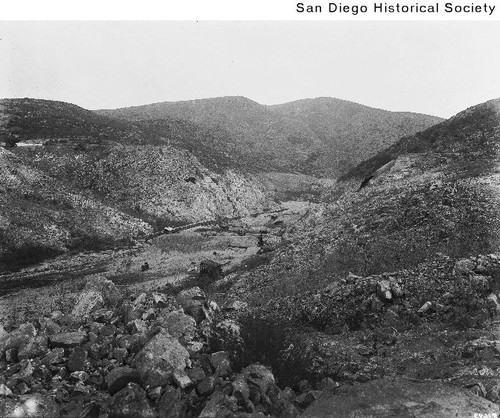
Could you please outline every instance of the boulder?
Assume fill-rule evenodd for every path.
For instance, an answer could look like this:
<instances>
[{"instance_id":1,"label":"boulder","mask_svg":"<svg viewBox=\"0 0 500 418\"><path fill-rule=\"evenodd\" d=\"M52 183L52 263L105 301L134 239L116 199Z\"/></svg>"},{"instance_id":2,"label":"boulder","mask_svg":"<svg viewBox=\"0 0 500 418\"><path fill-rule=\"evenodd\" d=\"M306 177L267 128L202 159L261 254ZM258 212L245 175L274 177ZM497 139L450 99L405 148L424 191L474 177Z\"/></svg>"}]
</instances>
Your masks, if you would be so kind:
<instances>
[{"instance_id":1,"label":"boulder","mask_svg":"<svg viewBox=\"0 0 500 418\"><path fill-rule=\"evenodd\" d=\"M175 369L184 371L189 361L189 354L185 348L180 344L178 340L167 333L161 332L151 339L134 358L133 364L139 372L145 385L149 385L152 387L161 386L172 381L172 373Z\"/></svg>"},{"instance_id":2,"label":"boulder","mask_svg":"<svg viewBox=\"0 0 500 418\"><path fill-rule=\"evenodd\" d=\"M105 306L105 302L103 297L99 291L92 289L83 291L78 300L71 313L74 318L79 321L88 318L93 311L100 309Z\"/></svg>"},{"instance_id":3,"label":"boulder","mask_svg":"<svg viewBox=\"0 0 500 418\"><path fill-rule=\"evenodd\" d=\"M129 367L119 367L114 369L106 375L106 380L108 387L108 392L113 395L127 386L130 382L142 385L142 380L138 371Z\"/></svg>"},{"instance_id":4,"label":"boulder","mask_svg":"<svg viewBox=\"0 0 500 418\"><path fill-rule=\"evenodd\" d=\"M72 372L85 370L87 367L87 354L88 356L87 350L80 346L76 346L73 350L70 355L67 364L68 370Z\"/></svg>"},{"instance_id":5,"label":"boulder","mask_svg":"<svg viewBox=\"0 0 500 418\"><path fill-rule=\"evenodd\" d=\"M10 333L4 331L0 337L0 356L4 354L8 350L12 349L17 350L30 342L38 334L35 328L32 323L22 324L18 329Z\"/></svg>"},{"instance_id":6,"label":"boulder","mask_svg":"<svg viewBox=\"0 0 500 418\"><path fill-rule=\"evenodd\" d=\"M146 334L147 330L147 328L146 324L143 320L139 319L134 319L126 324L126 328L129 333L134 334Z\"/></svg>"},{"instance_id":7,"label":"boulder","mask_svg":"<svg viewBox=\"0 0 500 418\"><path fill-rule=\"evenodd\" d=\"M218 377L224 377L229 375L232 371L229 352L225 351L220 351L211 354L210 360L212 365L215 370L215 375Z\"/></svg>"},{"instance_id":8,"label":"boulder","mask_svg":"<svg viewBox=\"0 0 500 418\"><path fill-rule=\"evenodd\" d=\"M109 418L135 418L139 417L144 418L155 418L156 414L150 406L147 400L145 391L136 383L129 383L127 386L118 392L112 397L109 410Z\"/></svg>"},{"instance_id":9,"label":"boulder","mask_svg":"<svg viewBox=\"0 0 500 418\"><path fill-rule=\"evenodd\" d=\"M240 374L236 378L232 383L232 394L237 400L239 405L243 406L247 406L249 401L250 395L250 389L244 375Z\"/></svg>"},{"instance_id":10,"label":"boulder","mask_svg":"<svg viewBox=\"0 0 500 418\"><path fill-rule=\"evenodd\" d=\"M196 322L194 318L180 311L173 311L161 315L157 322L168 331L168 333L174 337L178 338L182 338L186 341L190 341L194 338L196 331Z\"/></svg>"},{"instance_id":11,"label":"boulder","mask_svg":"<svg viewBox=\"0 0 500 418\"><path fill-rule=\"evenodd\" d=\"M178 294L177 299L178 303L181 305L185 312L187 314L193 317L198 324L200 322L208 316L207 301L206 294L198 287L194 287L182 291Z\"/></svg>"},{"instance_id":12,"label":"boulder","mask_svg":"<svg viewBox=\"0 0 500 418\"><path fill-rule=\"evenodd\" d=\"M211 376L205 378L198 383L196 387L196 392L201 396L209 396L214 390L215 381L215 377Z\"/></svg>"},{"instance_id":13,"label":"boulder","mask_svg":"<svg viewBox=\"0 0 500 418\"><path fill-rule=\"evenodd\" d=\"M271 371L266 367L258 363L254 363L246 367L242 372L249 386L250 390L250 398L254 404L258 404L261 398L266 395L268 391L271 387L275 386L275 380L273 375Z\"/></svg>"},{"instance_id":14,"label":"boulder","mask_svg":"<svg viewBox=\"0 0 500 418\"><path fill-rule=\"evenodd\" d=\"M182 399L182 393L180 389L177 389L171 386L167 386L164 393L160 399L158 403L157 409L160 417L165 418L179 418L185 416L186 404Z\"/></svg>"},{"instance_id":15,"label":"boulder","mask_svg":"<svg viewBox=\"0 0 500 418\"><path fill-rule=\"evenodd\" d=\"M60 416L60 411L58 405L52 397L46 395L42 395L37 393L27 395L23 395L15 398L0 397L0 408L1 416L7 418L21 417L32 418L56 418Z\"/></svg>"},{"instance_id":16,"label":"boulder","mask_svg":"<svg viewBox=\"0 0 500 418\"><path fill-rule=\"evenodd\" d=\"M103 277L96 277L88 280L83 291L82 292L78 301L72 311L73 318L80 321L88 318L92 313L105 307L115 307L121 299L121 294L117 287L109 280Z\"/></svg>"},{"instance_id":17,"label":"boulder","mask_svg":"<svg viewBox=\"0 0 500 418\"><path fill-rule=\"evenodd\" d=\"M48 340L46 336L42 335L38 335L27 342L23 347L19 349L18 354L18 359L21 360L30 358L41 357L47 352L48 348Z\"/></svg>"},{"instance_id":18,"label":"boulder","mask_svg":"<svg viewBox=\"0 0 500 418\"><path fill-rule=\"evenodd\" d=\"M473 394L469 390L456 387L442 382L429 380L423 381L413 381L400 378L384 378L361 384L341 386L334 391L327 391L301 415L305 417L313 417L328 416L333 411L340 417L362 416L393 417L413 417L417 418L432 417L454 417L493 416L498 415L500 410L499 406Z\"/></svg>"},{"instance_id":19,"label":"boulder","mask_svg":"<svg viewBox=\"0 0 500 418\"><path fill-rule=\"evenodd\" d=\"M377 285L376 292L378 297L383 301L391 301L393 297L391 289L391 282L388 280L382 280L377 283Z\"/></svg>"},{"instance_id":20,"label":"boulder","mask_svg":"<svg viewBox=\"0 0 500 418\"><path fill-rule=\"evenodd\" d=\"M461 259L457 261L456 262L453 269L453 274L463 275L466 274L471 273L475 270L476 264L475 262L469 259Z\"/></svg>"},{"instance_id":21,"label":"boulder","mask_svg":"<svg viewBox=\"0 0 500 418\"><path fill-rule=\"evenodd\" d=\"M82 344L86 339L86 334L83 332L76 331L74 332L68 332L55 334L49 337L50 346L55 347L70 348L75 347Z\"/></svg>"},{"instance_id":22,"label":"boulder","mask_svg":"<svg viewBox=\"0 0 500 418\"><path fill-rule=\"evenodd\" d=\"M173 377L174 381L179 388L184 389L192 385L193 382L191 380L184 370L174 370L173 373Z\"/></svg>"},{"instance_id":23,"label":"boulder","mask_svg":"<svg viewBox=\"0 0 500 418\"><path fill-rule=\"evenodd\" d=\"M42 359L42 364L46 365L47 366L57 364L64 362L64 350L62 347L58 347L49 351Z\"/></svg>"}]
</instances>

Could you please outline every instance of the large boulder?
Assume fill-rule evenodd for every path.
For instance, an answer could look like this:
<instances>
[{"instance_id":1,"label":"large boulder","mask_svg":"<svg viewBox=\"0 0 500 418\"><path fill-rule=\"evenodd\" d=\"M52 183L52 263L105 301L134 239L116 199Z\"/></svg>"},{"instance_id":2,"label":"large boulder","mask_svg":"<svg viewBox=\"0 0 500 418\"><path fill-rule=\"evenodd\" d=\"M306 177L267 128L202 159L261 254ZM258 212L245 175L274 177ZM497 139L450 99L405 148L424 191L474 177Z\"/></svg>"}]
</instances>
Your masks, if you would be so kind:
<instances>
[{"instance_id":1,"label":"large boulder","mask_svg":"<svg viewBox=\"0 0 500 418\"><path fill-rule=\"evenodd\" d=\"M35 394L24 395L16 398L0 397L0 416L7 418L23 417L24 418L56 418L60 416L60 411L58 405L52 397L34 393Z\"/></svg>"},{"instance_id":2,"label":"large boulder","mask_svg":"<svg viewBox=\"0 0 500 418\"><path fill-rule=\"evenodd\" d=\"M82 320L86 319L94 312L105 307L113 307L117 306L122 297L120 292L113 282L103 277L95 277L88 280L84 289L81 294L79 299L72 311L72 316L77 320Z\"/></svg>"},{"instance_id":3,"label":"large boulder","mask_svg":"<svg viewBox=\"0 0 500 418\"><path fill-rule=\"evenodd\" d=\"M27 323L21 325L18 329L10 333L3 331L0 337L0 357L5 353L5 351L13 349L17 351L32 341L37 334L35 327L31 323Z\"/></svg>"},{"instance_id":4,"label":"large boulder","mask_svg":"<svg viewBox=\"0 0 500 418\"><path fill-rule=\"evenodd\" d=\"M109 418L155 418L156 414L149 404L146 398L146 393L137 383L129 383L127 386L118 392L112 397L109 413Z\"/></svg>"},{"instance_id":5,"label":"large boulder","mask_svg":"<svg viewBox=\"0 0 500 418\"><path fill-rule=\"evenodd\" d=\"M108 392L112 395L124 388L130 383L136 383L142 386L142 380L137 370L133 369L129 367L118 367L107 374L106 380L108 387Z\"/></svg>"},{"instance_id":6,"label":"large boulder","mask_svg":"<svg viewBox=\"0 0 500 418\"><path fill-rule=\"evenodd\" d=\"M276 385L274 376L268 368L258 363L254 363L243 369L242 374L247 382L250 390L250 398L254 404L258 404L263 397L267 395L268 391Z\"/></svg>"},{"instance_id":7,"label":"large boulder","mask_svg":"<svg viewBox=\"0 0 500 418\"><path fill-rule=\"evenodd\" d=\"M474 394L470 391L435 381L411 381L400 378L387 378L372 381L362 384L341 386L333 391L327 391L302 414L306 417L331 416L334 410L335 416L344 417L354 416L401 417L412 417L423 418L438 417L497 416L500 410L499 405L490 402Z\"/></svg>"},{"instance_id":8,"label":"large boulder","mask_svg":"<svg viewBox=\"0 0 500 418\"><path fill-rule=\"evenodd\" d=\"M177 299L178 303L181 305L185 312L187 314L193 317L196 321L198 323L206 319L209 315L207 298L205 292L198 287L194 287L182 291L178 294Z\"/></svg>"},{"instance_id":9,"label":"large boulder","mask_svg":"<svg viewBox=\"0 0 500 418\"><path fill-rule=\"evenodd\" d=\"M84 332L75 331L73 332L68 332L55 334L49 337L50 346L55 347L70 348L78 346L82 344L86 340L87 336Z\"/></svg>"},{"instance_id":10,"label":"large boulder","mask_svg":"<svg viewBox=\"0 0 500 418\"><path fill-rule=\"evenodd\" d=\"M179 342L176 338L165 332L160 332L148 342L136 356L133 361L133 364L140 374L144 384L152 387L161 386L172 381L172 373L176 370L184 370L188 364L189 360L189 353Z\"/></svg>"},{"instance_id":11,"label":"large boulder","mask_svg":"<svg viewBox=\"0 0 500 418\"><path fill-rule=\"evenodd\" d=\"M158 324L165 328L171 336L178 338L182 338L186 341L190 341L194 338L196 331L196 324L195 319L191 316L184 313L180 311L169 312L163 313L158 320Z\"/></svg>"},{"instance_id":12,"label":"large boulder","mask_svg":"<svg viewBox=\"0 0 500 418\"><path fill-rule=\"evenodd\" d=\"M159 415L163 418L177 418L185 416L186 404L182 398L182 391L171 386L167 386L164 393L160 399L158 403L158 411Z\"/></svg>"}]
</instances>

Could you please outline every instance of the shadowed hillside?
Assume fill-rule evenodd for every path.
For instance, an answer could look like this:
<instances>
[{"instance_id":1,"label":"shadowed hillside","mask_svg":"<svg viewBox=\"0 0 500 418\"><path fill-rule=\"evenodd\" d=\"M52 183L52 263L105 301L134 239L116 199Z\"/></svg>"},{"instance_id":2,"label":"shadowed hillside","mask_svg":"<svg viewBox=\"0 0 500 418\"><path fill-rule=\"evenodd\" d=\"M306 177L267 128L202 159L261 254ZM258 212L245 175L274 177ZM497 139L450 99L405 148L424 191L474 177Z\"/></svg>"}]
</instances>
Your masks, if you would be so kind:
<instances>
[{"instance_id":1,"label":"shadowed hillside","mask_svg":"<svg viewBox=\"0 0 500 418\"><path fill-rule=\"evenodd\" d=\"M0 271L6 268L10 269L33 263L69 250L98 250L132 242L131 238L141 236L151 232L151 227L143 222L102 204L91 197L76 193L42 172L27 166L10 152L0 147Z\"/></svg>"}]
</instances>

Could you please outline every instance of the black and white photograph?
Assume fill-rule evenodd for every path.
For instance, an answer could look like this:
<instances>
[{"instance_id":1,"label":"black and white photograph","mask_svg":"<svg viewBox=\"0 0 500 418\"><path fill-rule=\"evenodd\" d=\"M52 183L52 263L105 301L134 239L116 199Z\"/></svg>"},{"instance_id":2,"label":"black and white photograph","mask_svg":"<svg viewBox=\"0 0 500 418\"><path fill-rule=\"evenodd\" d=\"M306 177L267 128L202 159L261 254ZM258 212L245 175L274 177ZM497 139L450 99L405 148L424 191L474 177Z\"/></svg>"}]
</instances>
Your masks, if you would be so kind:
<instances>
[{"instance_id":1,"label":"black and white photograph","mask_svg":"<svg viewBox=\"0 0 500 418\"><path fill-rule=\"evenodd\" d=\"M500 22L486 17L497 12L494 4L465 2L459 11L486 15L478 20L307 20L307 3L290 4L301 20L0 20L0 417L69 418L314 417L500 418Z\"/></svg>"}]
</instances>

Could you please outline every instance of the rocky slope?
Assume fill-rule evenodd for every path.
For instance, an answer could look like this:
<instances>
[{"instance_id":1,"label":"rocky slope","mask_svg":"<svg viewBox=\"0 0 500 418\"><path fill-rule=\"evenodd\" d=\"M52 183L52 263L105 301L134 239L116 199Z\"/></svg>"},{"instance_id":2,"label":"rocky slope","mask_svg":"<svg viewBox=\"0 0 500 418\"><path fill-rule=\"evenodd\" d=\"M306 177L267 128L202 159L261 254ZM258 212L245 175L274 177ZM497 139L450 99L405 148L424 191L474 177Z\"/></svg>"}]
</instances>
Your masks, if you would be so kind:
<instances>
[{"instance_id":1,"label":"rocky slope","mask_svg":"<svg viewBox=\"0 0 500 418\"><path fill-rule=\"evenodd\" d=\"M181 102L166 102L113 110L99 110L99 114L131 121L157 120L172 118L186 120L221 132L216 140L209 138L211 147L220 152L227 150L246 170L259 171L295 172L336 177L375 153L393 143L401 137L425 129L442 119L425 115L384 111L337 99L323 98L299 101L276 106L264 106L243 97L223 97Z\"/></svg>"},{"instance_id":2,"label":"rocky slope","mask_svg":"<svg viewBox=\"0 0 500 418\"><path fill-rule=\"evenodd\" d=\"M89 196L76 193L41 171L31 168L10 152L0 147L0 269L12 268L72 249L79 250L89 248L99 249L104 246L112 246L130 241L134 237L143 236L151 232L151 227L141 220L134 218L103 204Z\"/></svg>"},{"instance_id":3,"label":"rocky slope","mask_svg":"<svg viewBox=\"0 0 500 418\"><path fill-rule=\"evenodd\" d=\"M202 145L191 152L191 141L204 135L204 130L182 121L164 121L146 126L110 119L68 103L29 99L5 99L0 102L0 140L19 145L1 153L10 163L1 167L5 190L5 208L1 210L5 233L2 238L2 259L15 258L20 248L30 248L29 252L41 251L41 243L45 240L44 251L48 255L71 249L87 247L108 247L126 237L130 238L169 226L224 217L237 217L264 210L273 204L271 198L277 194L256 177L230 169L224 157Z\"/></svg>"},{"instance_id":4,"label":"rocky slope","mask_svg":"<svg viewBox=\"0 0 500 418\"><path fill-rule=\"evenodd\" d=\"M378 380L389 376L410 379L433 379L459 388L457 402L466 404L471 391L493 402L492 407L498 409L498 353L495 342L498 334L499 293L498 256L500 217L498 212L500 125L500 100L495 100L471 108L411 138L405 138L372 160L362 164L329 193L330 203L313 211L300 223L294 225L283 236L285 244L275 248L271 262L232 278L229 294L248 302L255 315L261 317L260 328L275 338L282 328L291 327L287 335L301 335L274 354L275 364L281 364L286 358L312 382L328 376L339 382L361 386L331 392L320 399L305 415L313 416L333 408L346 414L369 414L378 409L383 416L451 416L462 411L451 408L445 388L435 388L443 393L440 406L433 404L431 394L405 381ZM362 180L391 159L396 159L391 168L359 189ZM377 380L371 385L381 388L377 395L361 405L355 401L358 394L369 390L371 380ZM412 393L416 404L405 403L405 394ZM396 394L391 388L395 384L404 390ZM308 353L308 361L299 361L304 353ZM470 392L459 394L464 388Z\"/></svg>"}]
</instances>

